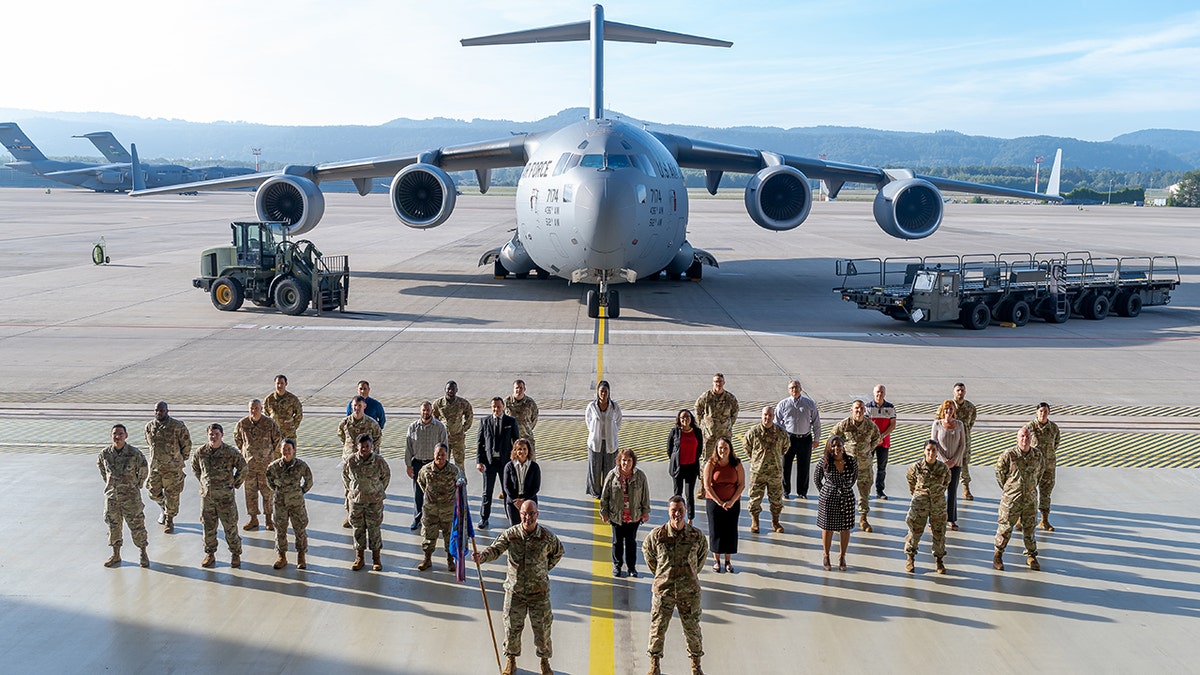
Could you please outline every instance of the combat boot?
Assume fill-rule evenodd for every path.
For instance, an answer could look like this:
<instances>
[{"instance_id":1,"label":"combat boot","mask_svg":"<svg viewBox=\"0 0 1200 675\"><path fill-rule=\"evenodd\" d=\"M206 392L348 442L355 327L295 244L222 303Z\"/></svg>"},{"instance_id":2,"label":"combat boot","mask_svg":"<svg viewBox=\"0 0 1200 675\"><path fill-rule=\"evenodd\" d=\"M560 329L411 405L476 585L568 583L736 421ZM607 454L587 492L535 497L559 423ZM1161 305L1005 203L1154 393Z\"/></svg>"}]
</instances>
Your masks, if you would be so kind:
<instances>
[{"instance_id":1,"label":"combat boot","mask_svg":"<svg viewBox=\"0 0 1200 675\"><path fill-rule=\"evenodd\" d=\"M505 665L500 675L515 675L516 671L516 661L515 656L510 655L506 655Z\"/></svg>"},{"instance_id":2,"label":"combat boot","mask_svg":"<svg viewBox=\"0 0 1200 675\"><path fill-rule=\"evenodd\" d=\"M121 563L120 551L121 547L120 545L113 545L112 547L113 551L111 556L103 563L105 567L111 568L119 566Z\"/></svg>"},{"instance_id":3,"label":"combat boot","mask_svg":"<svg viewBox=\"0 0 1200 675\"><path fill-rule=\"evenodd\" d=\"M205 557L201 564L202 567L207 568L213 568L215 565L215 554L210 552L205 554Z\"/></svg>"},{"instance_id":4,"label":"combat boot","mask_svg":"<svg viewBox=\"0 0 1200 675\"><path fill-rule=\"evenodd\" d=\"M915 555L907 555L905 568L906 572L911 573L915 571Z\"/></svg>"},{"instance_id":5,"label":"combat boot","mask_svg":"<svg viewBox=\"0 0 1200 675\"><path fill-rule=\"evenodd\" d=\"M150 561L147 550L145 546L140 547L140 566L143 568L150 568Z\"/></svg>"},{"instance_id":6,"label":"combat boot","mask_svg":"<svg viewBox=\"0 0 1200 675\"><path fill-rule=\"evenodd\" d=\"M164 524L167 517L165 507L160 514L157 520L157 524Z\"/></svg>"},{"instance_id":7,"label":"combat boot","mask_svg":"<svg viewBox=\"0 0 1200 675\"><path fill-rule=\"evenodd\" d=\"M946 568L943 561L943 557L936 557L936 572L939 574L946 574Z\"/></svg>"},{"instance_id":8,"label":"combat boot","mask_svg":"<svg viewBox=\"0 0 1200 675\"><path fill-rule=\"evenodd\" d=\"M963 494L965 500L970 501L974 501L974 496L969 487L969 486L964 485Z\"/></svg>"},{"instance_id":9,"label":"combat boot","mask_svg":"<svg viewBox=\"0 0 1200 675\"><path fill-rule=\"evenodd\" d=\"M231 568L240 568L241 564L241 557L240 553L232 554L230 564Z\"/></svg>"},{"instance_id":10,"label":"combat boot","mask_svg":"<svg viewBox=\"0 0 1200 675\"><path fill-rule=\"evenodd\" d=\"M259 528L259 522L256 514L249 516L248 522L242 526L242 529L247 531L256 530Z\"/></svg>"},{"instance_id":11,"label":"combat boot","mask_svg":"<svg viewBox=\"0 0 1200 675\"><path fill-rule=\"evenodd\" d=\"M349 516L347 516L344 521L342 525L343 528L350 529L352 526L349 519Z\"/></svg>"},{"instance_id":12,"label":"combat boot","mask_svg":"<svg viewBox=\"0 0 1200 675\"><path fill-rule=\"evenodd\" d=\"M649 668L646 675L661 675L660 664L660 658L655 656L651 656Z\"/></svg>"},{"instance_id":13,"label":"combat boot","mask_svg":"<svg viewBox=\"0 0 1200 675\"><path fill-rule=\"evenodd\" d=\"M297 568L302 570L306 568L306 556L304 551L298 551L297 554Z\"/></svg>"},{"instance_id":14,"label":"combat boot","mask_svg":"<svg viewBox=\"0 0 1200 675\"><path fill-rule=\"evenodd\" d=\"M352 571L357 571L361 570L365 563L364 558L364 549L357 549L355 559L351 567Z\"/></svg>"},{"instance_id":15,"label":"combat boot","mask_svg":"<svg viewBox=\"0 0 1200 675\"><path fill-rule=\"evenodd\" d=\"M780 515L774 514L772 516L772 526L773 532L778 533L783 533L784 529L781 524L779 519Z\"/></svg>"},{"instance_id":16,"label":"combat boot","mask_svg":"<svg viewBox=\"0 0 1200 675\"><path fill-rule=\"evenodd\" d=\"M691 671L692 675L703 675L703 672L701 668L701 656L690 656L691 666Z\"/></svg>"},{"instance_id":17,"label":"combat boot","mask_svg":"<svg viewBox=\"0 0 1200 675\"><path fill-rule=\"evenodd\" d=\"M266 530L274 532L275 528L272 517L269 513L264 517Z\"/></svg>"},{"instance_id":18,"label":"combat boot","mask_svg":"<svg viewBox=\"0 0 1200 675\"><path fill-rule=\"evenodd\" d=\"M863 532L869 533L873 531L873 529L867 520L867 518L865 515L860 518L860 527Z\"/></svg>"},{"instance_id":19,"label":"combat boot","mask_svg":"<svg viewBox=\"0 0 1200 675\"><path fill-rule=\"evenodd\" d=\"M551 667L550 662L548 658L540 658L540 675L555 675Z\"/></svg>"},{"instance_id":20,"label":"combat boot","mask_svg":"<svg viewBox=\"0 0 1200 675\"><path fill-rule=\"evenodd\" d=\"M455 558L451 556L447 556L447 570L450 572L456 572L456 565Z\"/></svg>"},{"instance_id":21,"label":"combat boot","mask_svg":"<svg viewBox=\"0 0 1200 675\"><path fill-rule=\"evenodd\" d=\"M373 562L372 567L373 571L382 571L381 550L377 549L373 551Z\"/></svg>"},{"instance_id":22,"label":"combat boot","mask_svg":"<svg viewBox=\"0 0 1200 675\"><path fill-rule=\"evenodd\" d=\"M173 516L166 516L165 521L163 528L164 533L168 533L169 534L174 532Z\"/></svg>"},{"instance_id":23,"label":"combat boot","mask_svg":"<svg viewBox=\"0 0 1200 675\"><path fill-rule=\"evenodd\" d=\"M1050 510L1046 509L1041 511L1042 517L1040 524L1041 529L1052 532L1056 529L1051 525L1048 519Z\"/></svg>"},{"instance_id":24,"label":"combat boot","mask_svg":"<svg viewBox=\"0 0 1200 675\"><path fill-rule=\"evenodd\" d=\"M1033 571L1040 571L1040 565L1035 555L1027 556L1027 564L1029 568Z\"/></svg>"},{"instance_id":25,"label":"combat boot","mask_svg":"<svg viewBox=\"0 0 1200 675\"><path fill-rule=\"evenodd\" d=\"M1002 560L1003 551L996 549L994 553L993 566L994 570L1004 571L1004 566Z\"/></svg>"},{"instance_id":26,"label":"combat boot","mask_svg":"<svg viewBox=\"0 0 1200 675\"><path fill-rule=\"evenodd\" d=\"M755 513L751 513L751 522L750 533L759 533L760 529L759 524L759 514Z\"/></svg>"},{"instance_id":27,"label":"combat boot","mask_svg":"<svg viewBox=\"0 0 1200 675\"><path fill-rule=\"evenodd\" d=\"M276 560L273 565L273 569L279 570L283 568L287 565L287 561L285 553L280 552Z\"/></svg>"},{"instance_id":28,"label":"combat boot","mask_svg":"<svg viewBox=\"0 0 1200 675\"><path fill-rule=\"evenodd\" d=\"M418 564L417 569L420 571L426 571L432 567L432 552L426 551L424 554L424 560Z\"/></svg>"}]
</instances>

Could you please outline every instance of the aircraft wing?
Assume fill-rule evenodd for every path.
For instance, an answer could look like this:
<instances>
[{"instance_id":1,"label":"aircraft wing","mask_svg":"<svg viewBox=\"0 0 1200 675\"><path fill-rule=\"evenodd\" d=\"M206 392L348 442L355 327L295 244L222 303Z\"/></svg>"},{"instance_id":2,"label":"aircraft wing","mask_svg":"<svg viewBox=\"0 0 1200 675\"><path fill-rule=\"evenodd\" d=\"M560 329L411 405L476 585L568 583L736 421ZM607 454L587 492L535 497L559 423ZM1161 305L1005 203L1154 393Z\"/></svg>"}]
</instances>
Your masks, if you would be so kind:
<instances>
[{"instance_id":1,"label":"aircraft wing","mask_svg":"<svg viewBox=\"0 0 1200 675\"><path fill-rule=\"evenodd\" d=\"M721 176L725 172L752 174L771 166L786 165L799 170L809 178L826 181L831 197L835 197L845 183L864 183L880 188L892 181L913 178L925 181L943 190L996 196L1054 201L1063 201L1060 196L918 174L906 169L885 169L782 154L662 133L653 133L674 156L681 167L707 170L706 188L714 195Z\"/></svg>"},{"instance_id":2,"label":"aircraft wing","mask_svg":"<svg viewBox=\"0 0 1200 675\"><path fill-rule=\"evenodd\" d=\"M44 173L44 176L52 178L58 178L74 176L97 176L105 172L130 170L131 163L116 163L112 164L98 165L81 168Z\"/></svg>"},{"instance_id":3,"label":"aircraft wing","mask_svg":"<svg viewBox=\"0 0 1200 675\"><path fill-rule=\"evenodd\" d=\"M250 187L257 187L273 177L284 175L300 176L317 183L332 180L354 180L362 195L370 191L370 178L391 176L410 165L418 163L431 164L449 172L472 170L483 173L491 169L523 166L542 134L515 134L506 138L446 147L414 154L369 158L327 163L310 166L293 165L281 170L244 175L135 191L129 194L136 196Z\"/></svg>"}]
</instances>

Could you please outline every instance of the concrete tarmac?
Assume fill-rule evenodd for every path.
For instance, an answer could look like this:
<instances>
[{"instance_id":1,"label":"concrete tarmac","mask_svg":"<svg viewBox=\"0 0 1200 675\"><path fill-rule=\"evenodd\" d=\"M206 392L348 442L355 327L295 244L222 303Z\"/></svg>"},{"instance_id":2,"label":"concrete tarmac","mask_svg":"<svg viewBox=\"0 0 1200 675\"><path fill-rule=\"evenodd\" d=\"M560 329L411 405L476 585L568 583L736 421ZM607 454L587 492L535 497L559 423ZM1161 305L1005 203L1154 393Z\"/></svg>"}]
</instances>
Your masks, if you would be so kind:
<instances>
[{"instance_id":1,"label":"concrete tarmac","mask_svg":"<svg viewBox=\"0 0 1200 675\"><path fill-rule=\"evenodd\" d=\"M622 288L622 318L600 325L586 317L582 288L557 280L494 280L477 258L512 235L512 198L463 196L451 221L432 231L409 230L395 220L383 196L328 195L326 218L309 236L327 254L348 253L354 273L349 313L289 317L253 306L221 314L191 285L201 249L228 243L228 221L253 218L252 195L239 193L138 200L78 191L0 190L0 267L10 292L0 312L0 503L11 516L1 526L0 656L18 672L267 671L485 672L495 666L475 576L459 587L441 565L418 574L419 539L408 531L412 493L397 452L418 401L437 397L450 378L479 411L522 376L552 429L544 463L543 522L563 537L568 556L553 576L555 669L565 673L643 672L651 580L609 577L608 534L582 490L580 412L599 376L609 379L648 459L661 460L652 436L720 370L751 420L759 404L782 398L788 378L799 377L830 425L845 414L846 402L884 381L917 440L930 410L961 379L995 434L1012 433L1040 399L1052 402L1065 429L1106 449L1111 463L1060 468L1054 515L1058 531L1040 535L1044 571L1025 570L1015 540L1003 574L989 566L998 490L985 463L975 468L975 502L960 502L962 531L949 535L948 576L933 575L926 538L915 576L903 573L904 466L893 463L887 480L891 501L873 501L875 533L854 532L846 573L822 571L814 502L787 501L784 534L743 535L735 576L703 572L707 672L730 673L817 667L846 671L1124 672L1147 665L1189 672L1200 652L1190 636L1200 630L1200 520L1194 516L1200 466L1193 384L1197 379L1200 248L1190 210L949 204L942 230L926 241L900 242L878 231L866 202L819 203L799 231L772 234L751 224L739 199L694 200L689 239L722 261L701 283L652 281ZM216 570L203 570L194 479L188 481L176 535L162 534L147 501L153 567L141 570L127 542L124 567L107 571L102 486L93 464L112 422L129 424L134 446L156 400L167 399L199 444L207 421L236 422L249 398L265 396L280 371L307 406L300 448L318 447L359 379L367 378L390 412L384 447L396 473L385 521L385 572L351 572L349 533L342 529L336 460L314 451L310 569L272 571L271 532L248 533L244 568L231 571L223 541ZM906 325L842 302L833 291L835 258L1083 249L1098 255L1177 255L1184 281L1170 307L1147 308L1139 318L966 331L955 325ZM662 461L645 461L658 525L671 487ZM1135 468L1162 445L1167 424L1179 449L1178 469ZM681 632L672 624L664 672L687 671ZM484 570L498 634L503 559ZM112 263L92 266L89 250L103 235ZM521 672L537 672L527 630ZM1067 434L1059 462L1070 463L1072 436ZM1097 429L1126 431L1115 444Z\"/></svg>"}]
</instances>

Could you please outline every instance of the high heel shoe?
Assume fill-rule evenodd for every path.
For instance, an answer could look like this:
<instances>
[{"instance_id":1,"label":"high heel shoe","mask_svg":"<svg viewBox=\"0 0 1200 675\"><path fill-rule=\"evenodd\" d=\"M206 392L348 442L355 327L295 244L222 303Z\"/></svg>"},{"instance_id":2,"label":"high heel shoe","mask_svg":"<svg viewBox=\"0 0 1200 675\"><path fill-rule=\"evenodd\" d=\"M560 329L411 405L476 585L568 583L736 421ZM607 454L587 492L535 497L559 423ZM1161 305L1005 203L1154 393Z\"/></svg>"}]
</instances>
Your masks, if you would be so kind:
<instances>
[{"instance_id":1,"label":"high heel shoe","mask_svg":"<svg viewBox=\"0 0 1200 675\"><path fill-rule=\"evenodd\" d=\"M831 571L831 566L829 554L825 554L823 561L823 568L827 571Z\"/></svg>"},{"instance_id":2,"label":"high heel shoe","mask_svg":"<svg viewBox=\"0 0 1200 675\"><path fill-rule=\"evenodd\" d=\"M838 566L840 571L846 571L846 563L845 556L841 555L839 559L839 564Z\"/></svg>"}]
</instances>

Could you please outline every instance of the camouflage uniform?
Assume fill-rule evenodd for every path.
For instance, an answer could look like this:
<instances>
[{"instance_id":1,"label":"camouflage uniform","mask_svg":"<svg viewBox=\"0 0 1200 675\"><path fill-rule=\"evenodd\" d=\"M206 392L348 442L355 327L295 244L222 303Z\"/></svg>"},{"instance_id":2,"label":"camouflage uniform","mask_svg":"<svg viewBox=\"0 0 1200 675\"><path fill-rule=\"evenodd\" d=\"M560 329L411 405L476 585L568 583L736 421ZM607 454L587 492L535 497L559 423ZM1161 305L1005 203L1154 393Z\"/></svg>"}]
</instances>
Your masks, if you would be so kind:
<instances>
[{"instance_id":1,"label":"camouflage uniform","mask_svg":"<svg viewBox=\"0 0 1200 675\"><path fill-rule=\"evenodd\" d=\"M276 551L281 555L287 551L287 530L289 519L293 528L295 539L295 551L300 552L307 552L307 525L309 521L304 496L313 486L312 471L304 461L294 457L290 463L281 457L271 462L266 471L266 483L273 492L275 537Z\"/></svg>"},{"instance_id":2,"label":"camouflage uniform","mask_svg":"<svg viewBox=\"0 0 1200 675\"><path fill-rule=\"evenodd\" d=\"M1039 425L1036 419L1024 425L1031 433L1033 443L1041 452L1044 463L1043 472L1038 482L1038 510L1048 513L1051 506L1051 494L1056 482L1056 452L1060 439L1059 427L1052 421L1048 420L1044 425Z\"/></svg>"},{"instance_id":3,"label":"camouflage uniform","mask_svg":"<svg viewBox=\"0 0 1200 675\"><path fill-rule=\"evenodd\" d=\"M695 418L704 435L704 447L701 459L702 464L707 461L715 449L717 440L723 436L733 440L732 429L738 417L739 408L737 398L726 389L719 395L713 393L711 388L699 396L695 404Z\"/></svg>"},{"instance_id":4,"label":"camouflage uniform","mask_svg":"<svg viewBox=\"0 0 1200 675\"><path fill-rule=\"evenodd\" d=\"M429 462L420 469L416 479L425 496L421 522L422 548L424 552L431 553L435 550L439 532L443 537L447 554L450 555L449 542L452 526L457 483L460 478L465 478L461 466L448 463L439 470L434 462Z\"/></svg>"},{"instance_id":5,"label":"camouflage uniform","mask_svg":"<svg viewBox=\"0 0 1200 675\"><path fill-rule=\"evenodd\" d=\"M104 519L109 529L109 545L115 547L122 546L122 519L128 525L134 545L141 549L147 546L148 538L144 520L144 507L140 491L149 473L147 459L136 447L127 443L119 450L112 444L98 454L97 465L105 485L105 504Z\"/></svg>"},{"instance_id":6,"label":"camouflage uniform","mask_svg":"<svg viewBox=\"0 0 1200 675\"><path fill-rule=\"evenodd\" d=\"M223 442L215 449L208 444L199 447L191 456L191 468L200 483L201 515L205 553L215 553L217 549L217 532L218 520L225 531L226 541L231 553L239 556L242 552L242 542L237 525L238 513L236 505L236 491L243 483L247 465L246 461L236 448Z\"/></svg>"},{"instance_id":7,"label":"camouflage uniform","mask_svg":"<svg viewBox=\"0 0 1200 675\"><path fill-rule=\"evenodd\" d=\"M558 537L548 529L538 524L533 532L528 532L519 524L502 532L491 545L480 552L480 563L490 562L508 551L508 563L505 583L504 621L505 635L504 656L519 656L521 652L521 637L526 615L528 615L538 658L548 659L552 657L551 627L553 619L550 597L549 571L557 565L564 555L564 549Z\"/></svg>"},{"instance_id":8,"label":"camouflage uniform","mask_svg":"<svg viewBox=\"0 0 1200 675\"><path fill-rule=\"evenodd\" d=\"M688 524L676 532L669 523L655 528L643 541L643 556L649 569L654 576L648 651L651 657L661 658L663 654L664 638L671 617L677 607L683 627L689 656L697 658L703 655L700 621L701 615L701 590L697 578L709 554L707 537L698 529Z\"/></svg>"},{"instance_id":9,"label":"camouflage uniform","mask_svg":"<svg viewBox=\"0 0 1200 675\"><path fill-rule=\"evenodd\" d=\"M145 436L150 455L150 470L146 485L148 496L162 508L168 517L174 518L179 512L179 498L183 488L185 477L185 466L191 452L191 441L188 429L182 422L168 416L160 422L156 417L145 425Z\"/></svg>"},{"instance_id":10,"label":"camouflage uniform","mask_svg":"<svg viewBox=\"0 0 1200 675\"><path fill-rule=\"evenodd\" d=\"M282 438L288 438L295 441L298 428L301 423L303 416L302 404L298 397L288 391L281 395L276 392L272 392L263 400L263 414L272 418L280 427Z\"/></svg>"},{"instance_id":11,"label":"camouflage uniform","mask_svg":"<svg viewBox=\"0 0 1200 675\"><path fill-rule=\"evenodd\" d=\"M975 405L968 400L956 404L956 419L963 422L966 438L965 449L961 469L961 479L964 489L968 489L971 481L969 467L971 452L971 431L977 418L977 410Z\"/></svg>"},{"instance_id":12,"label":"camouflage uniform","mask_svg":"<svg viewBox=\"0 0 1200 675\"><path fill-rule=\"evenodd\" d=\"M936 458L933 464L928 464L923 456L909 468L906 475L909 488L912 498L906 520L909 530L905 542L905 551L908 556L916 556L919 541L925 529L927 522L932 532L932 550L935 558L942 558L945 554L945 534L947 522L947 507L946 492L951 479L950 471L946 464Z\"/></svg>"},{"instance_id":13,"label":"camouflage uniform","mask_svg":"<svg viewBox=\"0 0 1200 675\"><path fill-rule=\"evenodd\" d=\"M258 496L262 494L262 506L267 521L272 521L272 492L266 481L266 471L268 464L280 456L279 447L283 437L279 426L273 419L263 414L256 423L249 415L242 418L234 428L234 441L248 464L244 481L247 515L256 519L260 511Z\"/></svg>"},{"instance_id":14,"label":"camouflage uniform","mask_svg":"<svg viewBox=\"0 0 1200 675\"><path fill-rule=\"evenodd\" d=\"M343 462L357 452L356 442L359 435L366 433L372 438L374 452L381 452L382 430L377 421L364 413L362 419L357 420L351 415L346 416L338 425L338 436L343 445L342 456Z\"/></svg>"},{"instance_id":15,"label":"camouflage uniform","mask_svg":"<svg viewBox=\"0 0 1200 675\"><path fill-rule=\"evenodd\" d=\"M469 401L457 395L452 403L444 396L433 403L432 411L435 418L443 422L447 429L448 443L453 461L459 467L465 466L465 434L471 427L473 423L473 410Z\"/></svg>"},{"instance_id":16,"label":"camouflage uniform","mask_svg":"<svg viewBox=\"0 0 1200 675\"><path fill-rule=\"evenodd\" d=\"M858 472L857 483L859 493L858 510L861 516L865 517L870 511L868 499L873 483L874 452L881 438L879 429L869 417L864 416L861 422L854 422L853 417L848 417L839 422L831 431L831 435L843 438L845 452L855 458Z\"/></svg>"},{"instance_id":17,"label":"camouflage uniform","mask_svg":"<svg viewBox=\"0 0 1200 675\"><path fill-rule=\"evenodd\" d=\"M770 508L773 518L777 519L782 510L782 482L783 478L782 469L783 456L790 446L790 436L780 427L773 424L768 428L764 428L762 424L757 424L743 435L743 447L751 465L751 471L749 499L749 510L753 517L762 512L761 502L765 490L770 502Z\"/></svg>"},{"instance_id":18,"label":"camouflage uniform","mask_svg":"<svg viewBox=\"0 0 1200 675\"><path fill-rule=\"evenodd\" d=\"M526 395L519 402L510 394L505 400L505 413L517 420L519 437L527 439L530 443L531 448L530 459L533 459L534 431L538 421L539 410L535 400Z\"/></svg>"},{"instance_id":19,"label":"camouflage uniform","mask_svg":"<svg viewBox=\"0 0 1200 675\"><path fill-rule=\"evenodd\" d=\"M1032 444L1028 452L1023 452L1016 446L1001 454L995 467L995 474L1002 491L998 515L998 528L994 542L997 552L1002 553L1009 541L1014 525L1019 523L1022 529L1026 556L1037 556L1037 550L1035 538L1038 482L1043 473L1044 459L1042 451Z\"/></svg>"},{"instance_id":20,"label":"camouflage uniform","mask_svg":"<svg viewBox=\"0 0 1200 675\"><path fill-rule=\"evenodd\" d=\"M369 547L374 553L382 549L381 526L383 515L383 505L391 475L387 461L377 452L373 452L364 459L357 452L344 463L343 480L350 506L350 522L353 528L353 537L354 545L357 550L364 550Z\"/></svg>"}]
</instances>

